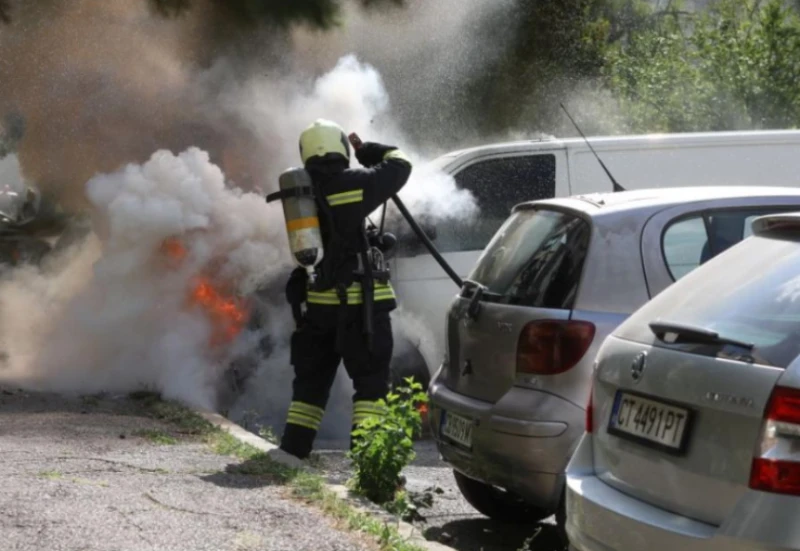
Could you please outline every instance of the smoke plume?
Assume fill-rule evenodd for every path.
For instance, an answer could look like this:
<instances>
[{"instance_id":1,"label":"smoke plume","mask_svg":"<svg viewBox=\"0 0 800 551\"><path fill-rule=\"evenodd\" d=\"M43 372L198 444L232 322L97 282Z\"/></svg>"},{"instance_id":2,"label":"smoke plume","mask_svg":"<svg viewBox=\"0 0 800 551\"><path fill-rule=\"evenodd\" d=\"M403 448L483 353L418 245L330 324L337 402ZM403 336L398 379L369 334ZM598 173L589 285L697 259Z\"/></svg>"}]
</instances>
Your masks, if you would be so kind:
<instances>
[{"instance_id":1,"label":"smoke plume","mask_svg":"<svg viewBox=\"0 0 800 551\"><path fill-rule=\"evenodd\" d=\"M424 164L442 151L419 147L421 126L409 134L408 128L427 119L438 134L459 123L440 117L430 120L424 97L451 89L453 81L478 68L470 55L477 47L464 34L484 16L504 8L511 0L494 3L471 2L411 3L411 9L382 15L348 11L348 27L324 36L296 29L286 34L264 28L229 48L207 40L215 12L201 1L184 19L164 19L153 16L145 1L76 0L68 3L12 2L14 22L0 32L0 114L16 113L24 119L24 133L14 154L0 160L0 182L11 186L34 185L70 212L90 214L95 232L39 265L7 270L0 281L0 323L5 364L0 365L0 379L52 390L84 392L154 389L194 405L215 408L222 374L238 357L250 355L256 369L247 393L233 409L243 411L252 403L271 423L280 421L292 383L286 342L294 324L281 294L290 266L280 205L266 205L263 194L275 190L280 172L299 163L296 137L316 117L331 118L366 139L402 146L416 164L412 179L400 194L414 213L438 220L477 214L470 194L457 191L450 177ZM244 328L234 346L211 345L216 329L208 310L192 299L200 275L239 300L259 291L262 326ZM344 427L340 415L349 415L349 383L340 374L324 427ZM177 237L183 251L173 257L163 251L164 242ZM434 53L440 61L426 76L422 71ZM397 331L411 327L398 312ZM495 55L500 47L484 48L484 55Z\"/></svg>"},{"instance_id":2,"label":"smoke plume","mask_svg":"<svg viewBox=\"0 0 800 551\"><path fill-rule=\"evenodd\" d=\"M17 194L21 194L25 192L25 186L21 174L21 167L17 156L13 154L0 158L0 191L8 190ZM15 217L19 209L19 203L13 199L14 195L3 193L0 197L0 212L10 217Z\"/></svg>"},{"instance_id":3,"label":"smoke plume","mask_svg":"<svg viewBox=\"0 0 800 551\"><path fill-rule=\"evenodd\" d=\"M87 197L106 231L100 239L91 238L67 256L57 257L40 270L25 267L3 283L0 296L2 300L4 349L9 356L5 377L23 374L28 385L49 389L80 392L123 392L138 388L153 388L190 404L215 408L218 380L232 359L228 348L209 344L215 335L213 318L192 293L197 293L197 278L200 273L216 286L225 286L232 296L249 296L265 281L284 273L287 267L280 221L258 195L226 188L222 171L209 162L208 153L192 148L176 156L165 150L158 151L143 165L129 165L116 172L95 177L87 183ZM164 242L178 236L181 248L176 254L161 247Z\"/></svg>"}]
</instances>

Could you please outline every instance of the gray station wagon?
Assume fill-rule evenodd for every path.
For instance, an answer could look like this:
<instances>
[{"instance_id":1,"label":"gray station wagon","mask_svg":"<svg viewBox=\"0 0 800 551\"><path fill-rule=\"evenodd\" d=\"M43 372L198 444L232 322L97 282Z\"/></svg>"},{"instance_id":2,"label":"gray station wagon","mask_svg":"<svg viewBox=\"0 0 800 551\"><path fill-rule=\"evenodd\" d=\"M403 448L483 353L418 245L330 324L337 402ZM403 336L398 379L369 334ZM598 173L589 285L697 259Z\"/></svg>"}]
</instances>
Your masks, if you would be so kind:
<instances>
[{"instance_id":1,"label":"gray station wagon","mask_svg":"<svg viewBox=\"0 0 800 551\"><path fill-rule=\"evenodd\" d=\"M799 210L800 188L736 187L673 188L598 194L537 201L518 205L487 246L450 309L446 321L448 342L444 360L430 384L430 426L443 459L452 465L461 493L478 511L496 520L533 523L556 512L563 537L564 470L584 430L585 405L589 394L593 360L602 341L634 311L690 271L749 235L751 220L764 214Z\"/></svg>"},{"instance_id":2,"label":"gray station wagon","mask_svg":"<svg viewBox=\"0 0 800 551\"><path fill-rule=\"evenodd\" d=\"M682 279L631 315L604 342L595 359L592 395L588 401L586 431L567 468L567 526L571 548L582 551L757 551L800 550L800 325L800 213L768 215L753 222L754 235Z\"/></svg>"}]
</instances>

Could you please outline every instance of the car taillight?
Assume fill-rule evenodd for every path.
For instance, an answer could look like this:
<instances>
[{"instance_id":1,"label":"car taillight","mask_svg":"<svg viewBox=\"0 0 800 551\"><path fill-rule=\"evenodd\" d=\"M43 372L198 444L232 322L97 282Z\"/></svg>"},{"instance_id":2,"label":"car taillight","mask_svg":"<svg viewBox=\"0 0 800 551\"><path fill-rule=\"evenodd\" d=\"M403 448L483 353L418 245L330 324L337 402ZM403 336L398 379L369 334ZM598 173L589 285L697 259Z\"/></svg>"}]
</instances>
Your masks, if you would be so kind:
<instances>
[{"instance_id":1,"label":"car taillight","mask_svg":"<svg viewBox=\"0 0 800 551\"><path fill-rule=\"evenodd\" d=\"M589 397L585 414L585 431L590 434L593 432L593 380L590 388Z\"/></svg>"},{"instance_id":2,"label":"car taillight","mask_svg":"<svg viewBox=\"0 0 800 551\"><path fill-rule=\"evenodd\" d=\"M800 437L800 390L782 387L775 387L766 409L760 449L752 464L749 487L756 490L774 493L800 495L800 458L795 451Z\"/></svg>"},{"instance_id":3,"label":"car taillight","mask_svg":"<svg viewBox=\"0 0 800 551\"><path fill-rule=\"evenodd\" d=\"M516 369L517 373L527 373L543 375L551 375L564 372L575 366L585 354L591 344L595 334L595 327L593 323L582 321L550 320L541 320L528 323L521 332L518 340Z\"/></svg>"}]
</instances>

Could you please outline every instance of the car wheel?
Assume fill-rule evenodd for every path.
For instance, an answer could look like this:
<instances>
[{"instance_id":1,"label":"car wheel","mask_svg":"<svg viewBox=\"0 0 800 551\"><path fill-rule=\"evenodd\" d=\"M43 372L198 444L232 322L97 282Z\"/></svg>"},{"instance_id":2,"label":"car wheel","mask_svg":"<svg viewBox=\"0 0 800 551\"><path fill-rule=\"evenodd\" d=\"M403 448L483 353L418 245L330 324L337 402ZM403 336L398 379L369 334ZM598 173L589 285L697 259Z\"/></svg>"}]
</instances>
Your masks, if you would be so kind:
<instances>
[{"instance_id":1,"label":"car wheel","mask_svg":"<svg viewBox=\"0 0 800 551\"><path fill-rule=\"evenodd\" d=\"M403 339L397 343L390 365L391 383L391 388L394 390L405 385L404 379L412 377L423 386L423 391L427 391L431 380L431 375L425 359L417 348L410 341Z\"/></svg>"},{"instance_id":2,"label":"car wheel","mask_svg":"<svg viewBox=\"0 0 800 551\"><path fill-rule=\"evenodd\" d=\"M533 524L550 516L552 513L526 503L523 499L493 486L470 478L454 470L455 480L462 495L476 510L495 521L517 524Z\"/></svg>"}]
</instances>

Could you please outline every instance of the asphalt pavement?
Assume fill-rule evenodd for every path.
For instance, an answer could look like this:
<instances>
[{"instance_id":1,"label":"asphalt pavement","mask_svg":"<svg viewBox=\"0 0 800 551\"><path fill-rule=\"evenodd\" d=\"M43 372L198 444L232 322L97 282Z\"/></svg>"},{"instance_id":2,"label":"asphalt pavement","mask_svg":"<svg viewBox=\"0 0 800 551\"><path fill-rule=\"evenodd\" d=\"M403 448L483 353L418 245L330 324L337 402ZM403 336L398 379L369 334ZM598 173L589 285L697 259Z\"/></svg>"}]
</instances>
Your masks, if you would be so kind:
<instances>
[{"instance_id":1,"label":"asphalt pavement","mask_svg":"<svg viewBox=\"0 0 800 551\"><path fill-rule=\"evenodd\" d=\"M496 522L479 513L466 502L458 490L450 467L440 459L433 440L420 440L415 445L417 456L414 462L403 471L409 492L433 496L432 507L419 510L424 518L413 522L428 540L438 541L459 551L516 551L523 548L525 540L535 535L529 546L530 551L563 551L559 545L554 516L542 522L523 526ZM330 480L337 483L344 483L352 473L341 442L323 441L318 444L321 468L327 472Z\"/></svg>"},{"instance_id":2,"label":"asphalt pavement","mask_svg":"<svg viewBox=\"0 0 800 551\"><path fill-rule=\"evenodd\" d=\"M226 473L226 467L238 460L213 453L207 445L177 432L175 427L145 416L134 401L123 399L69 399L53 395L27 393L0 388L0 548L4 551L299 551L367 551L375 548L353 533L337 530L328 516L285 496L286 489L253 477Z\"/></svg>"}]
</instances>

